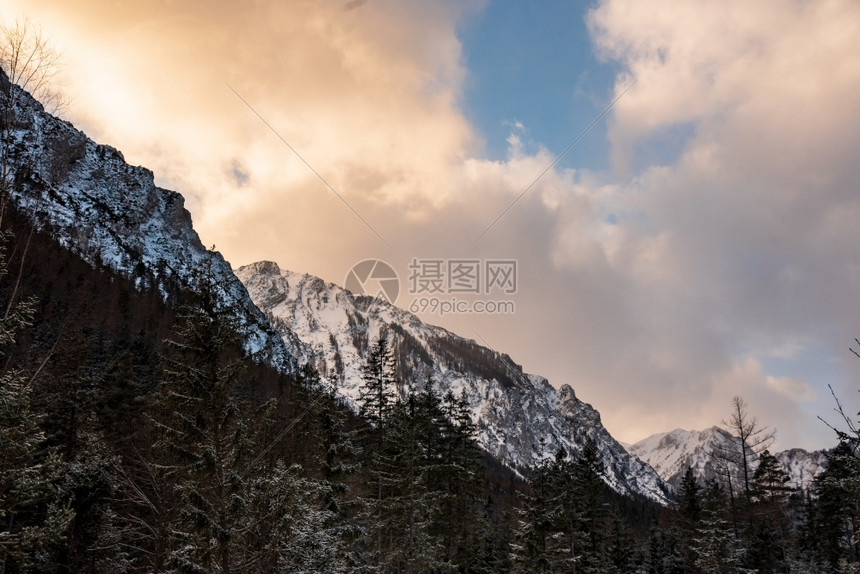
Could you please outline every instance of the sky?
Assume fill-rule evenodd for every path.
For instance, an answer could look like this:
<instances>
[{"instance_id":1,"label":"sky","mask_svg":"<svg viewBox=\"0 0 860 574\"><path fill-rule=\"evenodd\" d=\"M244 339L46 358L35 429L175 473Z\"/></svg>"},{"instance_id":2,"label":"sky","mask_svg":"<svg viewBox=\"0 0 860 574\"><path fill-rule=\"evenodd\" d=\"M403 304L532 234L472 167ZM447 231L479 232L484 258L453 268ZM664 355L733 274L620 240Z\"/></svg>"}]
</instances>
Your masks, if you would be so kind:
<instances>
[{"instance_id":1,"label":"sky","mask_svg":"<svg viewBox=\"0 0 860 574\"><path fill-rule=\"evenodd\" d=\"M778 448L833 446L836 436L818 417L838 425L829 385L853 416L860 408L860 360L849 351L860 334L860 38L860 4L854 0L701 0L627 0L518 2L390 0L226 1L0 0L4 21L28 16L64 55L60 84L72 101L62 115L97 141L121 149L127 161L153 169L158 185L181 192L203 242L220 250L235 267L263 259L343 285L351 266L369 258L388 262L400 278L399 307L421 309L420 318L507 353L527 371L573 387L578 397L595 406L613 436L628 443L673 428L704 429L728 417L733 396L741 395L761 424L777 429ZM516 290L463 293L446 283L440 293L417 292L433 261L446 271L477 261L487 288L486 262L516 261ZM444 303L514 303L514 312L439 313Z\"/></svg>"}]
</instances>

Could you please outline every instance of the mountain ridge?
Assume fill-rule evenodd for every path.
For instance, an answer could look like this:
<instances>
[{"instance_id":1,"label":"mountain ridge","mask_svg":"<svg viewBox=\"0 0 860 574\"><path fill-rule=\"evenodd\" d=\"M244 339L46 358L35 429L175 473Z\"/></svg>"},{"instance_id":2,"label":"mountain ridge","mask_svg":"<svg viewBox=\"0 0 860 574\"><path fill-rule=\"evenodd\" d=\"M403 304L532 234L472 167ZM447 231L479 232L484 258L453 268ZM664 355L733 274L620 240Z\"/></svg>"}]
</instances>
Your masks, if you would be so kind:
<instances>
[{"instance_id":1,"label":"mountain ridge","mask_svg":"<svg viewBox=\"0 0 860 574\"><path fill-rule=\"evenodd\" d=\"M10 197L21 211L41 230L49 231L55 240L95 267L103 265L131 279L138 289L156 289L165 300L175 296L177 290L191 286L197 269L207 265L223 305L234 309L247 354L286 373L296 372L299 360L316 363L325 378L354 391L363 353L381 329L397 337L398 364L417 381L432 373L447 389L469 391L481 439L486 450L511 467L522 471L560 447L575 456L586 440L595 442L603 455L607 483L619 493L638 495L666 505L671 499L671 490L648 465L628 454L601 425L599 413L578 399L569 385L555 389L545 378L524 373L509 357L437 327L425 326L416 316L366 296L356 296L312 276L292 274L289 281L299 285L306 305L292 307L299 312L287 322L274 315L266 316L255 304L250 292L219 253L206 250L194 228L181 194L155 186L153 171L127 164L121 152L112 147L95 143L71 124L52 116L23 90L15 100L12 125L5 133L3 156L9 160ZM266 291L263 308L276 308L290 302L291 289ZM274 278L279 268L271 262L258 267L265 277ZM323 295L349 303L342 309L332 309Z\"/></svg>"},{"instance_id":2,"label":"mountain ridge","mask_svg":"<svg viewBox=\"0 0 860 574\"><path fill-rule=\"evenodd\" d=\"M185 208L182 194L155 186L153 172L146 168L127 164L121 152L110 146L96 143L71 124L46 112L41 104L18 86L10 86L4 73L0 79L6 85L1 96L7 102L6 89L17 90L11 115L15 116L4 136L3 155L7 181L11 182L9 196L16 205L39 229L49 231L55 240L94 266L103 265L130 278L138 288L156 288L165 300L183 287L191 284L194 273L207 265L223 305L235 308L235 318L245 341L245 350L259 361L268 362L282 372L294 372L296 360L287 352L282 340L270 327L262 314L252 303L245 289L221 254L205 248L193 227L191 215Z\"/></svg>"},{"instance_id":3,"label":"mountain ridge","mask_svg":"<svg viewBox=\"0 0 860 574\"><path fill-rule=\"evenodd\" d=\"M587 441L594 442L602 454L608 484L619 493L637 494L666 505L672 498L671 490L648 465L631 455L603 428L599 413L590 405L579 400L570 386L565 384L556 389L545 378L527 373L506 355L436 326L425 324L415 315L376 298L354 294L343 288L311 275L284 270L276 262L262 261L238 268L235 273L245 284L252 298L283 337L288 350L301 362L313 365L324 379L355 405L361 381L364 353L379 335L391 338L401 380L421 385L429 376L444 392L465 393L479 433L479 442L489 453L513 468L523 471L561 448L574 457Z\"/></svg>"},{"instance_id":4,"label":"mountain ridge","mask_svg":"<svg viewBox=\"0 0 860 574\"><path fill-rule=\"evenodd\" d=\"M694 473L701 483L719 477L713 458L708 454L718 449L726 450L735 439L728 431L716 425L700 431L691 431L678 428L671 431L656 433L629 446L628 451L651 465L663 479L676 488L680 485L681 480L688 467L693 469ZM814 476L826 468L826 460L825 451L815 451L811 452L798 448L793 448L773 453L789 477L788 485L803 491L808 489ZM758 466L758 458L754 457L752 463L753 470Z\"/></svg>"}]
</instances>

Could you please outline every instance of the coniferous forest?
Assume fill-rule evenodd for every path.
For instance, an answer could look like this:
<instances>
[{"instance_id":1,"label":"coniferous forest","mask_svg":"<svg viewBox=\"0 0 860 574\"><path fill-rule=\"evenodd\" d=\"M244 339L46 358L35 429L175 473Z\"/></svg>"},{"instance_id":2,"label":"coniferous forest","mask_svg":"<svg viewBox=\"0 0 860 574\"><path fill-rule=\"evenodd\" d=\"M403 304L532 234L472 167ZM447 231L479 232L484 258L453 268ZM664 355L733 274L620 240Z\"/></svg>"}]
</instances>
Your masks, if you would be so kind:
<instances>
[{"instance_id":1,"label":"coniferous forest","mask_svg":"<svg viewBox=\"0 0 860 574\"><path fill-rule=\"evenodd\" d=\"M854 572L858 567L856 529L860 488L856 433L840 432L826 469L804 493L787 488L784 473L765 451L748 483L700 482L689 471L671 508L615 495L601 479L602 467L596 448L586 447L573 460L561 452L520 476L491 460L477 445L473 423L460 397L439 393L432 380L408 381L406 395L393 393L396 368L388 340L379 338L368 352L358 416L348 408L307 368L289 377L245 359L228 310L218 305L205 266L197 271L195 288L182 290L165 302L156 292L141 292L105 268L93 268L29 225L8 203L2 217L2 376L0 380L0 563L3 572L612 572L673 573L698 572Z\"/></svg>"},{"instance_id":2,"label":"coniferous forest","mask_svg":"<svg viewBox=\"0 0 860 574\"><path fill-rule=\"evenodd\" d=\"M249 359L244 352L233 309L218 296L215 276L204 260L189 282L165 291L138 286L97 261L93 266L62 245L14 204L7 149L14 108L4 95L0 200L0 574L39 573L481 573L604 573L609 574L860 573L860 434L850 413L836 431L825 469L805 490L794 490L741 399L736 399L733 426L737 449L712 453L722 473L705 482L688 470L670 506L619 495L607 485L598 445L586 444L574 457L561 450L521 473L506 467L482 450L466 397L441 391L435 380L401 380L409 372L397 366L396 333L380 337L368 347L356 413L308 366L289 375Z\"/></svg>"}]
</instances>

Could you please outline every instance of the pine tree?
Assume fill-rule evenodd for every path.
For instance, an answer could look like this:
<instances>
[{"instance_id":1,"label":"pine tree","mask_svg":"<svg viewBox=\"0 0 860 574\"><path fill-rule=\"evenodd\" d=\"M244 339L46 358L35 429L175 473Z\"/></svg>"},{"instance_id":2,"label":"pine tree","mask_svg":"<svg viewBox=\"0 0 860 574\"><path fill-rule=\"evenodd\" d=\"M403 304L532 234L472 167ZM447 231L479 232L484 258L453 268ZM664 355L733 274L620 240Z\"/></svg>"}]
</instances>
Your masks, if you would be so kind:
<instances>
[{"instance_id":1,"label":"pine tree","mask_svg":"<svg viewBox=\"0 0 860 574\"><path fill-rule=\"evenodd\" d=\"M181 570L190 570L231 572L236 569L242 543L240 517L245 511L245 481L242 474L251 454L250 432L236 393L243 367L237 350L241 348L232 311L220 303L210 262L197 272L195 291L186 292L187 301L181 313L176 338L167 341L169 348L165 377L159 390L158 403L162 414L156 420L161 437L155 447L173 454L176 485L182 501L179 520L172 528L177 539L171 561Z\"/></svg>"},{"instance_id":2,"label":"pine tree","mask_svg":"<svg viewBox=\"0 0 860 574\"><path fill-rule=\"evenodd\" d=\"M387 524L386 509L399 481L399 472L396 461L397 452L390 442L390 423L395 406L394 391L396 387L395 368L386 338L381 335L371 348L362 372L362 385L359 391L359 414L369 423L362 430L360 437L364 451L363 465L370 476L368 491L363 499L364 523L368 539L368 555L371 562L381 564L387 559L386 544L390 537Z\"/></svg>"},{"instance_id":3,"label":"pine tree","mask_svg":"<svg viewBox=\"0 0 860 574\"><path fill-rule=\"evenodd\" d=\"M695 565L703 572L718 574L739 574L745 572L742 566L746 553L740 540L736 534L733 526L725 517L726 509L725 494L721 486L718 482L712 480L706 483L700 517L691 548L695 558Z\"/></svg>"},{"instance_id":4,"label":"pine tree","mask_svg":"<svg viewBox=\"0 0 860 574\"><path fill-rule=\"evenodd\" d=\"M698 520L701 509L700 490L697 479L693 471L692 467L688 467L681 481L679 492L679 511L683 518L690 524L694 524Z\"/></svg>"},{"instance_id":5,"label":"pine tree","mask_svg":"<svg viewBox=\"0 0 860 574\"><path fill-rule=\"evenodd\" d=\"M575 571L581 573L607 571L611 566L606 546L608 526L606 510L601 500L604 485L602 481L602 464L594 444L587 443L575 461L570 461L563 449L559 449L553 459L546 459L534 467L530 474L530 493L523 496L519 524L512 547L512 556L516 572L536 572Z\"/></svg>"},{"instance_id":6,"label":"pine tree","mask_svg":"<svg viewBox=\"0 0 860 574\"><path fill-rule=\"evenodd\" d=\"M358 400L361 416L367 420L371 425L381 430L393 406L396 387L395 367L393 355L389 349L387 339L381 335L370 351L365 365L362 371L362 383Z\"/></svg>"},{"instance_id":7,"label":"pine tree","mask_svg":"<svg viewBox=\"0 0 860 574\"><path fill-rule=\"evenodd\" d=\"M786 500L792 489L786 485L790 478L776 458L768 450L764 450L759 456L759 464L753 475L751 489L752 500L760 503L766 503L773 506Z\"/></svg>"},{"instance_id":8,"label":"pine tree","mask_svg":"<svg viewBox=\"0 0 860 574\"><path fill-rule=\"evenodd\" d=\"M30 375L20 370L7 367L0 373L0 573L39 567L46 568L51 545L62 539L73 514L57 495L55 487L63 471L63 465L57 452L46 445L46 437L41 427L42 418L31 407L32 384L35 374ZM0 317L0 359L5 359L20 332L31 326L34 312L34 300L17 298L13 287L0 309L6 309ZM5 248L9 236L5 234L0 239L0 283L9 276L6 267Z\"/></svg>"},{"instance_id":9,"label":"pine tree","mask_svg":"<svg viewBox=\"0 0 860 574\"><path fill-rule=\"evenodd\" d=\"M695 532L698 527L702 511L702 492L692 468L688 467L682 479L679 490L678 525L678 531L677 535L679 552L680 552L685 572L689 572L693 569L696 557L693 549Z\"/></svg>"},{"instance_id":10,"label":"pine tree","mask_svg":"<svg viewBox=\"0 0 860 574\"><path fill-rule=\"evenodd\" d=\"M804 529L805 547L818 563L834 569L838 568L840 560L857 560L855 524L856 526L859 513L855 488L860 476L860 462L850 441L843 439L827 456L827 468L814 479L812 490L813 495L807 505L807 515Z\"/></svg>"}]
</instances>

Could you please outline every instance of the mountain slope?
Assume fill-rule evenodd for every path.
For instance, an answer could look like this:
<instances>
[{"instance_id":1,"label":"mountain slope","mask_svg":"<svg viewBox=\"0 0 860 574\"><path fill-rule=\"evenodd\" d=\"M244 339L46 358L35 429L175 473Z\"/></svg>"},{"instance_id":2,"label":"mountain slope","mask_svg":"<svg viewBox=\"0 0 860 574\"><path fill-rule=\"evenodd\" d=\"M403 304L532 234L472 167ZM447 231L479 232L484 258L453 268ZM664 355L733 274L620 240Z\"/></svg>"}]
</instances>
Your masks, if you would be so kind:
<instances>
[{"instance_id":1,"label":"mountain slope","mask_svg":"<svg viewBox=\"0 0 860 574\"><path fill-rule=\"evenodd\" d=\"M734 438L725 429L716 426L700 431L689 431L681 429L655 434L632 445L628 449L630 453L648 463L669 483L677 488L688 467L692 467L695 474L701 482L718 477L716 463L709 453L721 449L725 450L730 447ZM791 449L774 454L788 474L790 486L801 489L808 488L812 478L825 468L826 460L823 451L808 452L802 449ZM753 460L753 471L757 465L757 460Z\"/></svg>"},{"instance_id":2,"label":"mountain slope","mask_svg":"<svg viewBox=\"0 0 860 574\"><path fill-rule=\"evenodd\" d=\"M567 384L556 390L541 376L527 374L507 356L455 335L441 328L424 324L414 315L375 298L359 296L315 277L283 271L273 262L260 262L239 269L235 272L245 284L254 302L267 314L272 325L283 337L289 351L302 362L312 364L330 384L336 385L340 393L353 401L357 398L366 349L380 336L389 337L396 355L400 379L422 386L429 376L442 389L465 394L471 407L472 416L479 428L479 441L489 453L514 468L522 469L562 448L574 456L586 441L594 441L602 455L608 484L619 493L640 495L664 504L670 499L669 489L649 466L626 452L601 424L599 413L578 399Z\"/></svg>"},{"instance_id":3,"label":"mountain slope","mask_svg":"<svg viewBox=\"0 0 860 574\"><path fill-rule=\"evenodd\" d=\"M193 227L181 194L156 187L151 170L128 165L120 152L111 147L97 144L71 125L48 114L39 102L16 86L11 86L17 92L8 129L4 129L2 152L11 199L39 228L50 232L57 241L92 264L102 264L132 279L139 288L155 287L165 299L181 287L190 285L195 270L208 265L225 305L234 305L247 352L285 372L295 369L295 361L248 296L247 291L220 254L206 251ZM0 71L0 110L8 109L8 79Z\"/></svg>"},{"instance_id":4,"label":"mountain slope","mask_svg":"<svg viewBox=\"0 0 860 574\"><path fill-rule=\"evenodd\" d=\"M412 315L369 298L356 298L341 289L306 276L281 277L276 267L260 280L274 283L275 289L255 288L255 298L272 316L277 332L251 300L246 289L220 254L208 252L202 245L180 194L157 187L150 170L128 165L117 149L95 143L68 123L51 116L29 95L20 91L2 140L3 165L11 199L22 213L61 244L95 266L104 265L131 279L139 289L155 288L165 300L175 295L178 289L192 285L195 271L208 266L225 305L234 306L248 353L286 373L296 368L296 358L316 364L328 380L339 383L344 396L354 398L363 354L370 342L382 332L393 335L404 379L423 381L430 375L445 388L467 393L480 429L482 444L496 457L515 468L522 468L562 447L574 455L586 440L594 441L603 454L608 483L618 492L638 494L665 504L669 490L650 467L631 456L602 427L597 411L578 400L568 386L557 391L542 377L525 374L505 356L437 328L425 326ZM8 109L8 100L3 99L0 108Z\"/></svg>"},{"instance_id":5,"label":"mountain slope","mask_svg":"<svg viewBox=\"0 0 860 574\"><path fill-rule=\"evenodd\" d=\"M679 428L669 432L655 434L632 445L628 449L630 453L649 463L662 478L677 488L687 468L691 467L702 482L718 477L715 462L709 454L717 448L729 448L733 439L728 432L715 426L701 431L687 431Z\"/></svg>"}]
</instances>

